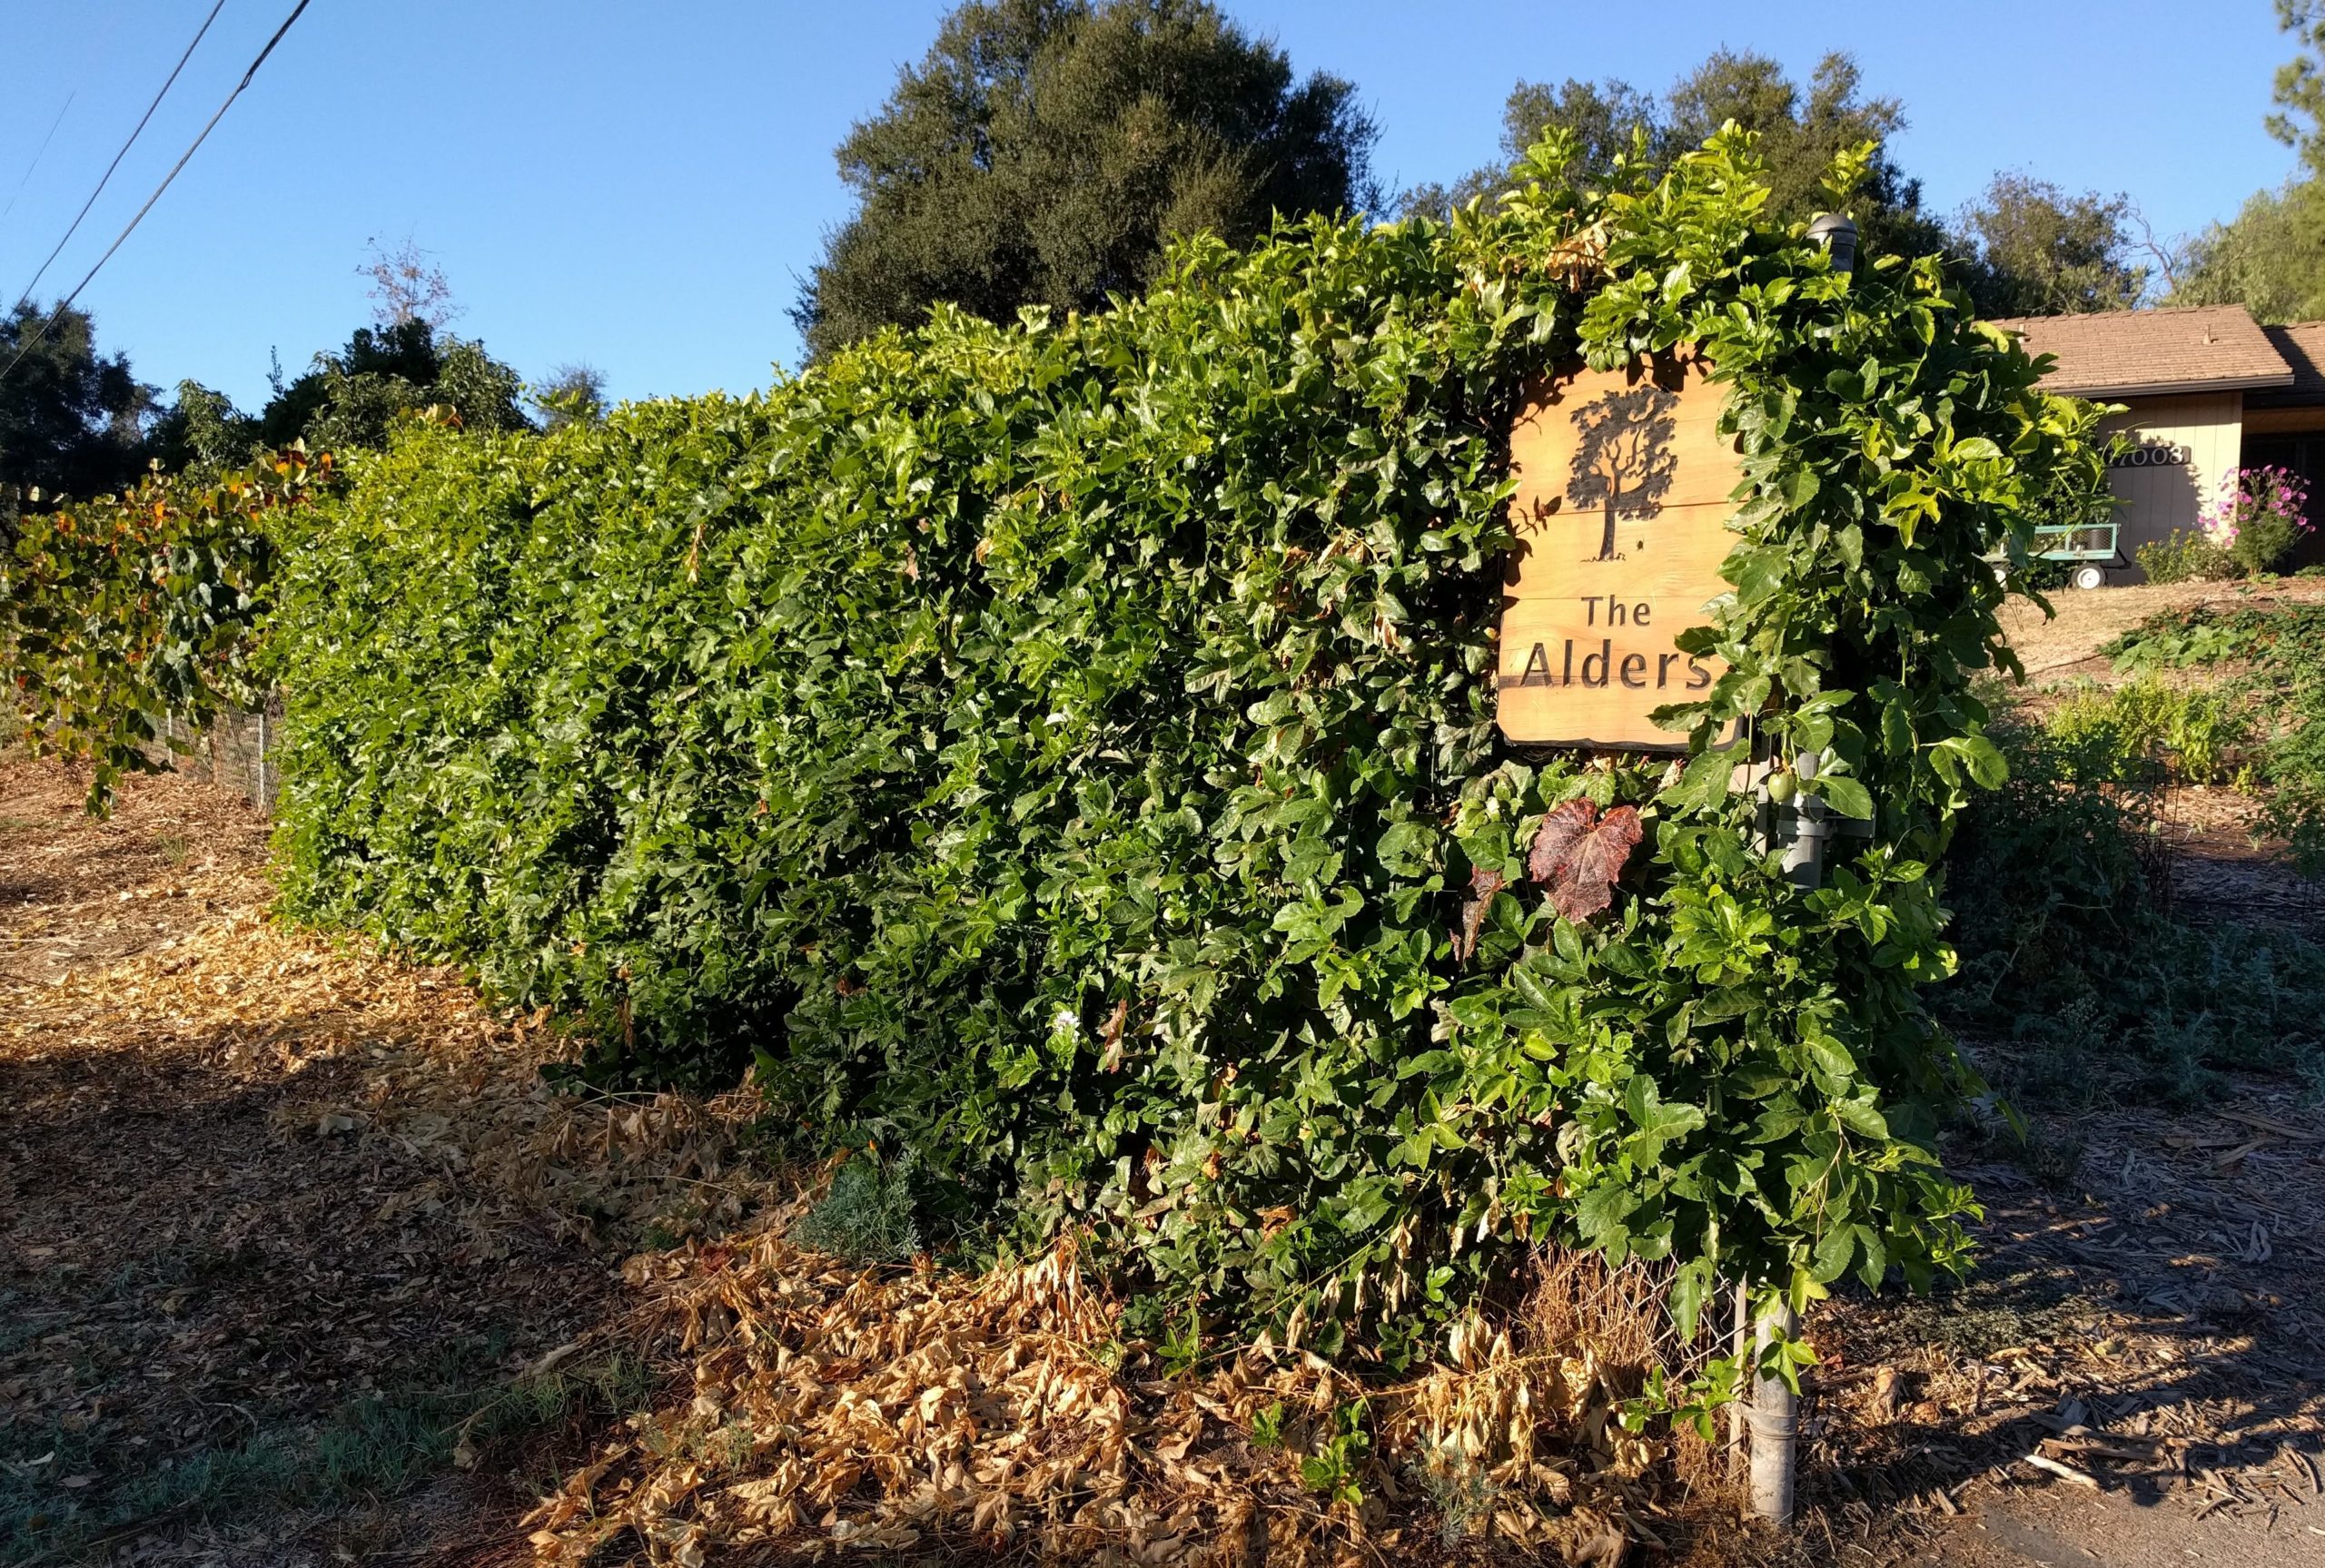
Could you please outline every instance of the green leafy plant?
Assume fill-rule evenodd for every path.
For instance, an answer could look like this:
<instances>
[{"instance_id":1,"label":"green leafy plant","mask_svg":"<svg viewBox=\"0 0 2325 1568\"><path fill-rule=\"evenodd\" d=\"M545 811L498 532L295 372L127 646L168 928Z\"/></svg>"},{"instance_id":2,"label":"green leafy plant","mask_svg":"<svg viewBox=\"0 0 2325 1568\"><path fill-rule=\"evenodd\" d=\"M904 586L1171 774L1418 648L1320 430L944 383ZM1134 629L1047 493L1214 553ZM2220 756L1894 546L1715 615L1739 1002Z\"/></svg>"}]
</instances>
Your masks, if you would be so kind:
<instances>
[{"instance_id":1,"label":"green leafy plant","mask_svg":"<svg viewBox=\"0 0 2325 1568\"><path fill-rule=\"evenodd\" d=\"M2205 784L2229 782L2236 775L2253 734L2252 720L2236 693L2188 685L2172 685L2152 674L2145 674L2111 691L2089 683L2072 691L2045 718L2045 728L2087 767L2097 764L2106 783L2126 784L2149 775L2179 783Z\"/></svg>"},{"instance_id":2,"label":"green leafy plant","mask_svg":"<svg viewBox=\"0 0 2325 1568\"><path fill-rule=\"evenodd\" d=\"M1774 226L1752 138L1731 128L1668 169L1575 189L1571 139L1545 141L1500 198L1438 222L1287 223L1247 253L1190 240L1152 293L1103 312L988 324L953 312L842 349L763 395L639 404L538 434L406 421L323 504L273 511L262 670L287 692L278 842L286 912L469 964L500 997L572 1010L595 1028L595 1071L728 1080L747 1065L801 1145L909 1154L915 1199L1030 1244L1067 1227L1144 1297L1319 1349L1405 1354L1405 1322L1456 1310L1544 1241L1671 1262L1673 1309L1688 1330L1717 1279L1803 1304L1844 1275L1922 1283L1964 1262L1969 1194L1937 1168L1934 1132L1974 1080L1916 994L1951 971L1937 870L1954 814L2005 774L1971 680L2006 655L1986 553L2105 479L2089 406L2043 394L2026 355L1974 315L1935 259L1865 258L1850 276L1796 226ZM1498 605L1512 535L1507 432L1530 378L1577 360L1610 368L1688 345L1714 365L1743 471L1717 618L1680 643L1723 671L1697 701L1663 713L1682 758L1512 752L1495 732ZM1792 883L1736 782L1748 764L1866 825L1815 890ZM1865 170L1863 148L1835 167L1835 203Z\"/></svg>"},{"instance_id":3,"label":"green leafy plant","mask_svg":"<svg viewBox=\"0 0 2325 1568\"><path fill-rule=\"evenodd\" d=\"M1176 1377L1191 1371L1200 1365L1203 1355L1203 1343L1200 1318L1191 1311L1172 1321L1157 1346L1156 1353L1165 1376Z\"/></svg>"},{"instance_id":4,"label":"green leafy plant","mask_svg":"<svg viewBox=\"0 0 2325 1568\"><path fill-rule=\"evenodd\" d=\"M2243 575L2237 559L2201 529L2182 529L2137 547L2133 557L2149 582L2160 585L2231 578Z\"/></svg>"},{"instance_id":5,"label":"green leafy plant","mask_svg":"<svg viewBox=\"0 0 2325 1568\"><path fill-rule=\"evenodd\" d=\"M254 629L263 616L273 547L265 528L272 515L299 507L331 471L331 459L295 449L211 482L194 477L149 477L134 490L24 518L12 556L0 558L0 655L15 688L16 709L28 746L91 764L91 804L102 808L122 774L161 768L159 717L173 712L196 730L224 707L254 704L260 691L250 664Z\"/></svg>"},{"instance_id":6,"label":"green leafy plant","mask_svg":"<svg viewBox=\"0 0 2325 1568\"><path fill-rule=\"evenodd\" d=\"M1331 1426L1319 1436L1315 1451L1302 1457L1300 1466L1302 1484L1331 1504L1359 1508L1365 1499L1361 1483L1371 1448L1371 1437L1364 1425L1369 1413L1365 1401L1356 1400L1335 1407Z\"/></svg>"},{"instance_id":7,"label":"green leafy plant","mask_svg":"<svg viewBox=\"0 0 2325 1568\"><path fill-rule=\"evenodd\" d=\"M2325 872L2325 606L2293 603L2219 610L2208 607L2155 616L2107 646L2120 667L2135 671L2212 669L2221 675L2217 699L2248 716L2250 779L2264 792L2261 829L2288 840L2297 866L2312 876Z\"/></svg>"},{"instance_id":8,"label":"green leafy plant","mask_svg":"<svg viewBox=\"0 0 2325 1568\"><path fill-rule=\"evenodd\" d=\"M1939 1015L1968 1036L2008 1050L2007 1090L2033 1105L2081 1109L2116 1094L2199 1104L2217 1090L2224 1070L2261 1070L2314 1076L2325 1061L2325 949L2292 932L2224 924L2192 926L2172 919L2151 892L2161 859L2154 829L2166 771L2149 757L2126 767L2116 734L2103 727L2008 724L1996 732L2010 761L2010 781L1963 817L1949 862L1947 887L1960 955L1960 972L1938 992ZM2014 1128L2006 1150L2047 1180L2062 1168L2058 1153Z\"/></svg>"}]
</instances>

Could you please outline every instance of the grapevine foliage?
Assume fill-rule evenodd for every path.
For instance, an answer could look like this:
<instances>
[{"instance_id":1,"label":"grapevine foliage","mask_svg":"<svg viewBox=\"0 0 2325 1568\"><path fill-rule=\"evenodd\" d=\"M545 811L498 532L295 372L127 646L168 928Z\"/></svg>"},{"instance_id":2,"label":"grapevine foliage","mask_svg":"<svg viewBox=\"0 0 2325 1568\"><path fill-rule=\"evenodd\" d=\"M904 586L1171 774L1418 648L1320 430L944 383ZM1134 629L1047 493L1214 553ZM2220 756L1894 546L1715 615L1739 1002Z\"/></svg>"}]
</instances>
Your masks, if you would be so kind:
<instances>
[{"instance_id":1,"label":"grapevine foliage","mask_svg":"<svg viewBox=\"0 0 2325 1568\"><path fill-rule=\"evenodd\" d=\"M133 490L25 516L13 557L0 557L0 641L27 743L91 765L91 805L102 809L122 774L167 765L156 745L162 715L174 713L196 729L222 708L252 703L252 636L263 614L272 551L266 525L271 513L303 501L313 480L329 477L331 463L297 449L214 479L149 477Z\"/></svg>"},{"instance_id":2,"label":"grapevine foliage","mask_svg":"<svg viewBox=\"0 0 2325 1568\"><path fill-rule=\"evenodd\" d=\"M1998 656L2000 587L1979 558L2046 493L2104 482L2085 409L2039 393L2034 365L1948 290L1934 261L1869 260L1850 278L1799 232L1772 227L1749 138L1729 130L1660 179L1584 193L1557 182L1571 149L1547 141L1517 195L1439 222L1289 224L1246 255L1195 240L1153 293L1104 312L994 327L955 314L847 349L764 395L647 403L539 436L408 426L325 504L282 512L266 657L289 693L280 847L291 911L472 964L501 995L584 1011L627 1060L711 1075L745 1058L805 1144L907 1153L924 1204L1041 1230L1073 1224L1164 1297L1283 1322L1329 1347L1352 1326L1391 1356L1420 1307L1459 1299L1525 1243L1553 1239L1667 1262L1685 1320L1719 1277L1806 1297L1845 1272L1922 1279L1963 1259L1965 1195L1933 1162L1934 1118L1966 1077L1914 993L1950 967L1935 867L1964 793L2000 776L1968 680ZM1526 379L1580 356L1604 369L1687 342L1716 365L1746 471L1717 624L1687 640L1728 672L1669 722L1689 739L1687 759L1510 753L1492 725L1510 420ZM1871 822L1816 891L1794 888L1759 841L1736 769L1773 755L1772 788ZM1547 816L1598 833L1546 868L1579 923L1528 872ZM1812 784L1780 770L1804 749L1825 755Z\"/></svg>"}]
</instances>

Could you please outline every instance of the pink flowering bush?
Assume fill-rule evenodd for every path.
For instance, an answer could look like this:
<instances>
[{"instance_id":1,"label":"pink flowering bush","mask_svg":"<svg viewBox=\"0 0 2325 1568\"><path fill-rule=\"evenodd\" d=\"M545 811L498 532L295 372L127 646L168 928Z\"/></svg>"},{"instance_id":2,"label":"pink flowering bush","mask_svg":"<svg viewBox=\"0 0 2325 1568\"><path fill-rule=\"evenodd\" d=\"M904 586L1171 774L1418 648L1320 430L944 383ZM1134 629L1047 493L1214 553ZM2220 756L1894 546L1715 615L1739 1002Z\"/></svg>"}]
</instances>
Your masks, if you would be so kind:
<instances>
[{"instance_id":1,"label":"pink flowering bush","mask_svg":"<svg viewBox=\"0 0 2325 1568\"><path fill-rule=\"evenodd\" d=\"M2202 530L2209 542L2231 558L2249 574L2272 571L2312 528L2307 515L2308 489L2299 475L2280 466L2258 466L2230 470L2223 498L2199 516Z\"/></svg>"}]
</instances>

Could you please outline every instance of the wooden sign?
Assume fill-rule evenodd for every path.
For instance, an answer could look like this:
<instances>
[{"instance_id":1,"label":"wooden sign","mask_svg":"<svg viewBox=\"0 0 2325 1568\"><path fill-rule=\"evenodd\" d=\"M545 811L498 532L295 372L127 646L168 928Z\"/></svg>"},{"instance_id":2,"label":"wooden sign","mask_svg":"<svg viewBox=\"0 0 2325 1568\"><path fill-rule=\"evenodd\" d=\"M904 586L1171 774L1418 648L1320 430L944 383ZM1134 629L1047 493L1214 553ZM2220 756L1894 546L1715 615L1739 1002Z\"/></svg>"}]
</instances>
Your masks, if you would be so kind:
<instances>
[{"instance_id":1,"label":"wooden sign","mask_svg":"<svg viewBox=\"0 0 2325 1568\"><path fill-rule=\"evenodd\" d=\"M1656 727L1647 716L1658 706L1698 699L1726 666L1716 658L1682 653L1672 645L1677 633L1710 621L1707 603L1731 588L1718 569L1736 538L1726 528L1741 472L1739 455L1717 429L1725 390L1706 380L1705 363L1683 349L1621 371L1569 370L1534 390L1512 429L1510 458L1519 485L1509 504L1519 546L1511 564L1500 626L1498 718L1504 735L1512 742L1627 749L1684 750L1679 735Z\"/></svg>"}]
</instances>

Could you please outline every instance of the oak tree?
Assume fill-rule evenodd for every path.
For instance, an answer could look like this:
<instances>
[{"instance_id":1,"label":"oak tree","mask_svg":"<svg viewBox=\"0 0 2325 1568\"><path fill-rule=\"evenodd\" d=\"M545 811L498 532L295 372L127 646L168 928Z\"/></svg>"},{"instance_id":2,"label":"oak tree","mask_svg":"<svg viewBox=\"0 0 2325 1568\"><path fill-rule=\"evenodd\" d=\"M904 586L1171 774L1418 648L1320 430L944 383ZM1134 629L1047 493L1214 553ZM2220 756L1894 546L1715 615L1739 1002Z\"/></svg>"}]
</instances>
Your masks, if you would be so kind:
<instances>
[{"instance_id":1,"label":"oak tree","mask_svg":"<svg viewBox=\"0 0 2325 1568\"><path fill-rule=\"evenodd\" d=\"M1369 199L1368 160L1375 132L1349 83L1321 73L1299 81L1282 51L1245 35L1204 0L973 0L947 15L925 59L905 70L881 112L857 124L836 151L840 174L857 197L855 215L832 232L792 314L812 354L820 355L885 327L918 325L939 301L1004 322L1024 305L1090 309L1147 286L1171 238L1207 230L1238 244L1266 230L1274 216L1344 210Z\"/></svg>"}]
</instances>

